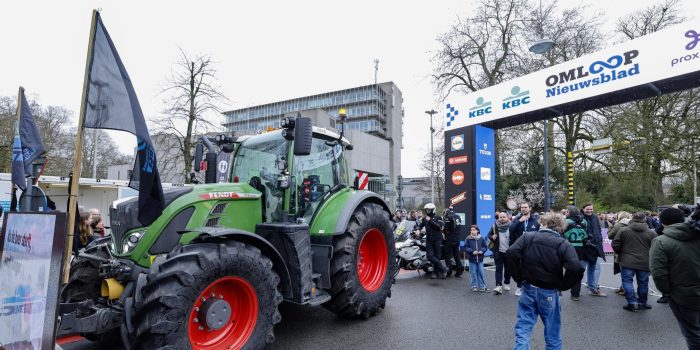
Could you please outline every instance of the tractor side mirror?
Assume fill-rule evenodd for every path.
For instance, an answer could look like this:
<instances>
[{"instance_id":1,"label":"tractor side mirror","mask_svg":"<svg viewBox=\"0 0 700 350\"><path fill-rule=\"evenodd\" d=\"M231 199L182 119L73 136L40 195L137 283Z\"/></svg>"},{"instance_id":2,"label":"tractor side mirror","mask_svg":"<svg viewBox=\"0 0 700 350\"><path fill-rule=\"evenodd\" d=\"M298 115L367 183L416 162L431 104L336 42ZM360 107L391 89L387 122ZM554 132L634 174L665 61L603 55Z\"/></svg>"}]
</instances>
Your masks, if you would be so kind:
<instances>
[{"instance_id":1,"label":"tractor side mirror","mask_svg":"<svg viewBox=\"0 0 700 350\"><path fill-rule=\"evenodd\" d=\"M311 118L305 117L297 117L296 119L294 133L294 155L299 156L303 156L311 154L312 136L312 122Z\"/></svg>"},{"instance_id":2,"label":"tractor side mirror","mask_svg":"<svg viewBox=\"0 0 700 350\"><path fill-rule=\"evenodd\" d=\"M203 144L201 143L197 143L196 145L194 159L194 170L195 172L199 172L201 170L200 165L202 160L203 154Z\"/></svg>"}]
</instances>

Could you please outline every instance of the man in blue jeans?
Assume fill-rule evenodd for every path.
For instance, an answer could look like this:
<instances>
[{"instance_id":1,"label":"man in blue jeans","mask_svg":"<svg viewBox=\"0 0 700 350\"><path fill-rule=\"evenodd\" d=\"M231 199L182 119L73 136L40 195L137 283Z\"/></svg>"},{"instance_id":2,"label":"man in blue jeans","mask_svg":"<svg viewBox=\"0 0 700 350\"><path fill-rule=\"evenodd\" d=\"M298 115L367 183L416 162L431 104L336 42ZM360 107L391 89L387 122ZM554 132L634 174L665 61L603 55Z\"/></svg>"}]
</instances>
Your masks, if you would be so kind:
<instances>
[{"instance_id":1,"label":"man in blue jeans","mask_svg":"<svg viewBox=\"0 0 700 350\"><path fill-rule=\"evenodd\" d=\"M560 234L566 227L566 222L564 216L556 213L547 213L540 220L541 227L539 231L525 233L506 251L506 269L516 282L522 283L522 291L519 301L517 319L515 327L515 341L514 350L530 350L530 335L539 315L545 327L545 341L547 350L562 349L559 291L566 291L579 282L583 274L583 268L580 263L576 251L567 240L563 239Z\"/></svg>"},{"instance_id":2,"label":"man in blue jeans","mask_svg":"<svg viewBox=\"0 0 700 350\"><path fill-rule=\"evenodd\" d=\"M619 263L621 267L621 274L623 287L628 304L622 307L628 311L645 310L652 308L647 302L648 292L648 286L650 271L650 260L649 256L652 240L657 236L654 230L650 229L646 222L646 214L643 212L637 212L633 216L628 225L619 231L612 243L613 250L619 255ZM637 291L634 290L633 281L635 275L637 280Z\"/></svg>"},{"instance_id":3,"label":"man in blue jeans","mask_svg":"<svg viewBox=\"0 0 700 350\"><path fill-rule=\"evenodd\" d=\"M512 223L509 228L509 244L512 245L517 239L521 237L524 232L538 231L540 228L539 217L535 214L531 213L531 208L529 202L525 201L520 204L520 213L512 219ZM517 288L514 294L517 296L521 296L521 283L516 281L517 283Z\"/></svg>"},{"instance_id":4,"label":"man in blue jeans","mask_svg":"<svg viewBox=\"0 0 700 350\"><path fill-rule=\"evenodd\" d=\"M586 227L588 232L592 239L585 244L582 255L581 262L587 270L587 283L591 296L604 297L608 295L600 291L598 283L601 269L599 258L606 259L604 254L603 241L599 218L594 212L593 204L589 202L582 205L583 212L583 216L587 223Z\"/></svg>"}]
</instances>

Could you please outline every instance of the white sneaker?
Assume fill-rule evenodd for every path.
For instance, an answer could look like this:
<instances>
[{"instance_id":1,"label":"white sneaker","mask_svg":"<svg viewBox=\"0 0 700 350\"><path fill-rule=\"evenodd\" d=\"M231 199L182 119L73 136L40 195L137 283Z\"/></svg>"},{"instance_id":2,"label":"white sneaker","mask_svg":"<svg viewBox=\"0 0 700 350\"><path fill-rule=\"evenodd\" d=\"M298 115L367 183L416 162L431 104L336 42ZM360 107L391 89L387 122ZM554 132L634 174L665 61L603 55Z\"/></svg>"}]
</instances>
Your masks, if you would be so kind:
<instances>
[{"instance_id":1,"label":"white sneaker","mask_svg":"<svg viewBox=\"0 0 700 350\"><path fill-rule=\"evenodd\" d=\"M521 288L517 288L515 292L515 296L520 296L521 294Z\"/></svg>"},{"instance_id":2,"label":"white sneaker","mask_svg":"<svg viewBox=\"0 0 700 350\"><path fill-rule=\"evenodd\" d=\"M494 289L495 294L502 294L502 288L499 284L499 286L496 286Z\"/></svg>"},{"instance_id":3,"label":"white sneaker","mask_svg":"<svg viewBox=\"0 0 700 350\"><path fill-rule=\"evenodd\" d=\"M512 290L511 289L510 285L509 284L505 284L503 287L503 290L508 291Z\"/></svg>"}]
</instances>

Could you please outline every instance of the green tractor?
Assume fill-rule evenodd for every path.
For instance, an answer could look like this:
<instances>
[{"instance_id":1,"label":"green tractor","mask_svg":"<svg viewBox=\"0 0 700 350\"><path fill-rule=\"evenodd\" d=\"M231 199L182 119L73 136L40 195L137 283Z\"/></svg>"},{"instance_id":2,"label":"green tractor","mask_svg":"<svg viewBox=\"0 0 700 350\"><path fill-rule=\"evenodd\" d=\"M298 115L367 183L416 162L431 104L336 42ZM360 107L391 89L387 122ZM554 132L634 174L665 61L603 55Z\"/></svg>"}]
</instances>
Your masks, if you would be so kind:
<instances>
[{"instance_id":1,"label":"green tractor","mask_svg":"<svg viewBox=\"0 0 700 350\"><path fill-rule=\"evenodd\" d=\"M388 206L373 192L358 190L348 183L349 175L344 152L353 148L342 135L312 126L310 118L284 119L281 129L254 136L201 138L195 153L195 172L204 156L206 165L205 183L165 191L166 206L161 216L147 228L138 222L137 198L114 202L111 211L112 238L94 242L73 259L69 283L62 289L58 335L79 334L91 340L121 339L125 347L141 349L260 349L274 341L273 326L282 319L277 306L283 301L304 305L321 305L340 316L366 318L375 315L391 295L395 268L395 250ZM233 154L231 167L216 163L216 148ZM217 183L217 168L228 175L228 183Z\"/></svg>"}]
</instances>

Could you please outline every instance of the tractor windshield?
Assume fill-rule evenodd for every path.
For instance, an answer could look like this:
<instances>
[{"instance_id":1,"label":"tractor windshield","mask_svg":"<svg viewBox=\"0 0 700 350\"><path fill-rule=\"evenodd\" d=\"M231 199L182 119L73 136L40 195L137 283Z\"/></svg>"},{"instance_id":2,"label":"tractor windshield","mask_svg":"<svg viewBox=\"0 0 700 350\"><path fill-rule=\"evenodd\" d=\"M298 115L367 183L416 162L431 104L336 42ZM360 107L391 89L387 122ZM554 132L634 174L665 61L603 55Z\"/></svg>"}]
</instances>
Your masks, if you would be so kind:
<instances>
[{"instance_id":1,"label":"tractor windshield","mask_svg":"<svg viewBox=\"0 0 700 350\"><path fill-rule=\"evenodd\" d=\"M299 209L296 216L302 216L309 220L320 202L324 194L328 192L337 185L347 183L347 171L345 161L343 155L343 148L331 139L319 138L319 135L314 135L310 155L306 156L297 156L294 160L293 174L298 184L297 186L299 190L298 197Z\"/></svg>"},{"instance_id":2,"label":"tractor windshield","mask_svg":"<svg viewBox=\"0 0 700 350\"><path fill-rule=\"evenodd\" d=\"M275 216L283 208L284 198L284 189L278 188L277 180L281 170L285 167L289 143L284 139L279 131L276 131L252 137L244 141L239 147L236 154L232 177L237 177L239 182L244 183L259 182L264 186L265 192L265 214L267 222L273 222L280 221Z\"/></svg>"}]
</instances>

